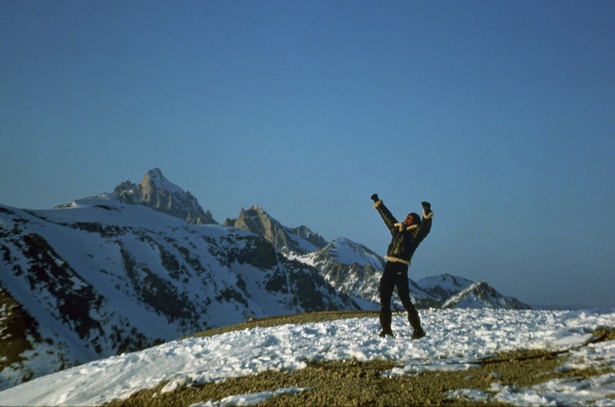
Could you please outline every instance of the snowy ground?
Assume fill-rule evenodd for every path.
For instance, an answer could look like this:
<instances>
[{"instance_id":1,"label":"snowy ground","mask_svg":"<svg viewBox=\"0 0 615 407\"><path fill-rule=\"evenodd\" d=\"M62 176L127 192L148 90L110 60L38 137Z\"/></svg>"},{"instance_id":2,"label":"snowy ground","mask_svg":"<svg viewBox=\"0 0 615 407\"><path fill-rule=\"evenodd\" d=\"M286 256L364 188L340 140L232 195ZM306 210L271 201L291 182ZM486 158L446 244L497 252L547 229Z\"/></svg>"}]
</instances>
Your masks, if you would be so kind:
<instances>
[{"instance_id":1,"label":"snowy ground","mask_svg":"<svg viewBox=\"0 0 615 407\"><path fill-rule=\"evenodd\" d=\"M127 354L89 363L40 378L0 393L0 405L98 405L111 400L125 398L136 392L168 381L164 391L170 391L186 383L204 383L253 374L267 370L292 370L305 368L307 361L325 361L355 359L359 361L392 360L399 366L384 374L391 376L412 375L425 370L444 369L471 369L477 359L499 352L521 349L571 350L572 357L564 368L615 367L615 340L588 344L593 330L600 327L615 327L615 309L597 310L574 311L438 310L421 312L429 336L419 341L409 341L410 331L404 315L395 316L393 328L398 335L395 339L381 339L375 334L379 328L377 318L359 318L328 322L261 328L232 332L210 337L193 338L172 342L140 352ZM584 380L551 381L531 388L519 388L494 384L489 392L473 389L455 390L450 396L482 400L488 399L520 405L615 405L615 374L610 373ZM249 405L285 393L296 394L305 388L283 388L275 392L240 395L222 400L205 400L197 405Z\"/></svg>"}]
</instances>

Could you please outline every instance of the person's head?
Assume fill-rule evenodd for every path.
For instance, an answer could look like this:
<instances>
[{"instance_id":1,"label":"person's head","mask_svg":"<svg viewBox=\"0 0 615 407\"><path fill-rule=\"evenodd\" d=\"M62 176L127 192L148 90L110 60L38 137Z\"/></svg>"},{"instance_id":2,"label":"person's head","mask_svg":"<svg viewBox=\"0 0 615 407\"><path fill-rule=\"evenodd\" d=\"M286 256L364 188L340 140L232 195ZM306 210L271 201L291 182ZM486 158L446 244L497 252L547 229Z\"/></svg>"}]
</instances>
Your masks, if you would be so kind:
<instances>
[{"instance_id":1,"label":"person's head","mask_svg":"<svg viewBox=\"0 0 615 407\"><path fill-rule=\"evenodd\" d=\"M415 225L413 224L418 224L420 221L420 215L416 214L418 213L411 212L413 213L409 213L403 223L408 226Z\"/></svg>"}]
</instances>

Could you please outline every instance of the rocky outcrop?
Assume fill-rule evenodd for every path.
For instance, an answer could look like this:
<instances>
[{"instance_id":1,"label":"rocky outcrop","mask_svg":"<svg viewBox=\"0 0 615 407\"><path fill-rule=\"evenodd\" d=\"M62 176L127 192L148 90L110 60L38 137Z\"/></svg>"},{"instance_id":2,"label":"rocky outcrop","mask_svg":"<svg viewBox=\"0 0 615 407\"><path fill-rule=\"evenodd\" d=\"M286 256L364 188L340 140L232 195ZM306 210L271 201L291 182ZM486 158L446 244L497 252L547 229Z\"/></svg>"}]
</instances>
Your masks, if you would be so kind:
<instances>
[{"instance_id":1,"label":"rocky outcrop","mask_svg":"<svg viewBox=\"0 0 615 407\"><path fill-rule=\"evenodd\" d=\"M169 181L164 177L160 169L154 169L147 172L139 185L128 181L123 182L114 189L113 193L120 201L128 204L148 206L158 211L183 219L192 224L217 224L209 211L204 211L194 196L190 192L186 192L182 189Z\"/></svg>"},{"instance_id":2,"label":"rocky outcrop","mask_svg":"<svg viewBox=\"0 0 615 407\"><path fill-rule=\"evenodd\" d=\"M322 237L315 233L305 226L301 226L296 228L288 228L270 216L264 209L256 204L247 210L241 209L238 218L234 219L227 219L224 225L237 228L254 233L263 237L279 250L286 253L291 252L299 254L309 253L324 247L327 243Z\"/></svg>"}]
</instances>

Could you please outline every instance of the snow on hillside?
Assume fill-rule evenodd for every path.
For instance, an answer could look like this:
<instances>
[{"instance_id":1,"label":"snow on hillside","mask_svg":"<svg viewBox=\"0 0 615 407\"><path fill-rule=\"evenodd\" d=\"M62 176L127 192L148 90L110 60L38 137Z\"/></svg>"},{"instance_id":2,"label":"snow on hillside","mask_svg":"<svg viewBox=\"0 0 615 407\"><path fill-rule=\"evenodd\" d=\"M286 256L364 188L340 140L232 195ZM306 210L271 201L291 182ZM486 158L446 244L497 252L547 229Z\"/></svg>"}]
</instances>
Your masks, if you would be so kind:
<instances>
[{"instance_id":1,"label":"snow on hillside","mask_svg":"<svg viewBox=\"0 0 615 407\"><path fill-rule=\"evenodd\" d=\"M61 209L45 210L26 210L0 205L0 299L4 297L18 305L10 315L3 309L1 316L18 317L27 322L12 325L11 336L4 333L10 317L0 321L0 389L70 366L128 351L132 351L214 327L236 324L249 318L335 309L357 309L351 298L335 291L314 269L286 259L261 237L242 230L213 224L194 225L148 206L126 204L111 193L74 201ZM18 351L9 343L20 337Z\"/></svg>"},{"instance_id":2,"label":"snow on hillside","mask_svg":"<svg viewBox=\"0 0 615 407\"><path fill-rule=\"evenodd\" d=\"M362 264L360 265L370 264L373 268L378 269L382 267L381 258L364 246L345 238L339 238L332 241L330 245L333 247L330 250L332 257L340 263L349 265L356 264Z\"/></svg>"},{"instance_id":3,"label":"snow on hillside","mask_svg":"<svg viewBox=\"0 0 615 407\"><path fill-rule=\"evenodd\" d=\"M499 352L524 349L570 350L571 357L563 368L583 369L593 367L603 369L615 366L615 341L591 343L592 332L596 327L615 327L615 309L601 310L564 311L464 310L455 309L421 312L428 336L418 341L408 340L411 333L404 315L394 316L393 326L398 337L383 339L377 336L378 318L359 318L301 325L288 325L231 332L211 337L190 338L171 342L139 352L125 354L97 361L46 376L1 392L0 399L6 405L98 405L116 399L124 399L136 392L168 382L163 391L171 391L178 386L191 383L200 384L259 373L267 370L290 371L304 368L307 361L326 361L354 359L359 361L390 360L399 366L384 373L389 377L414 374L428 370L472 369L478 359ZM495 383L487 393L473 388L451 391L449 398L464 397L477 401L503 402L518 405L577 405L584 404L615 405L615 373L606 373L586 379L553 380L541 385L529 388L505 386ZM285 388L276 392L241 395L223 401L229 405L247 400L258 402L282 393L293 394L311 389ZM218 400L202 400L209 405L220 405Z\"/></svg>"},{"instance_id":4,"label":"snow on hillside","mask_svg":"<svg viewBox=\"0 0 615 407\"><path fill-rule=\"evenodd\" d=\"M425 291L430 291L434 289L443 290L447 293L458 292L473 284L473 281L457 276L453 276L449 274L445 274L423 278L416 283Z\"/></svg>"},{"instance_id":5,"label":"snow on hillside","mask_svg":"<svg viewBox=\"0 0 615 407\"><path fill-rule=\"evenodd\" d=\"M333 240L320 250L301 255L294 253L287 254L288 258L293 259L314 267L321 268L329 266L333 263L350 266L357 265L364 267L367 265L376 270L382 270L384 266L384 262L382 258L366 247L349 239L341 237Z\"/></svg>"}]
</instances>

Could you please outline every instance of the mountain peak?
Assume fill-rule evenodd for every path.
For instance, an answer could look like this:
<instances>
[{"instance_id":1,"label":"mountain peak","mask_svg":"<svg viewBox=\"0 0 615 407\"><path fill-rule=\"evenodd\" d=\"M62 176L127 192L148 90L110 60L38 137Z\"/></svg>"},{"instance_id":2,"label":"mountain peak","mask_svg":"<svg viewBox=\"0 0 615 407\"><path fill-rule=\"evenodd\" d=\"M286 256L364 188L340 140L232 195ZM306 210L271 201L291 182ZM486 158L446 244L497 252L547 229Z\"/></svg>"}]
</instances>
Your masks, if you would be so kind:
<instances>
[{"instance_id":1,"label":"mountain peak","mask_svg":"<svg viewBox=\"0 0 615 407\"><path fill-rule=\"evenodd\" d=\"M267 214L265 210L259 205L258 204L254 204L247 210L250 211L254 211L260 213Z\"/></svg>"},{"instance_id":2,"label":"mountain peak","mask_svg":"<svg viewBox=\"0 0 615 407\"><path fill-rule=\"evenodd\" d=\"M339 237L330 242L330 243L318 252L321 258L329 257L342 264L349 265L355 264L365 266L363 265L369 264L374 270L382 270L384 267L384 263L381 257L368 248L345 237Z\"/></svg>"},{"instance_id":3,"label":"mountain peak","mask_svg":"<svg viewBox=\"0 0 615 407\"><path fill-rule=\"evenodd\" d=\"M470 285L466 288L450 298L442 305L442 308L497 308L520 309L532 309L528 305L523 303L512 297L505 297L484 281L479 281Z\"/></svg>"},{"instance_id":4,"label":"mountain peak","mask_svg":"<svg viewBox=\"0 0 615 407\"><path fill-rule=\"evenodd\" d=\"M237 219L227 219L223 225L234 227L254 233L263 237L275 246L274 247L283 252L291 252L302 254L315 251L325 246L327 243L322 237L315 233L305 226L300 226L296 228L289 228L284 226L278 221L269 215L263 208L258 205L254 205L246 210L242 208Z\"/></svg>"},{"instance_id":5,"label":"mountain peak","mask_svg":"<svg viewBox=\"0 0 615 407\"><path fill-rule=\"evenodd\" d=\"M173 183L163 176L162 171L158 168L147 171L140 184L135 184L129 181L126 181L116 187L113 192L117 199L125 203L137 205L144 205L173 216L181 218L192 224L217 224L209 211L204 211L194 196Z\"/></svg>"},{"instance_id":6,"label":"mountain peak","mask_svg":"<svg viewBox=\"0 0 615 407\"><path fill-rule=\"evenodd\" d=\"M164 176L159 168L154 168L156 169L149 170L144 176L140 184L144 190L163 190L168 192L172 194L185 194L184 190L171 182L166 178Z\"/></svg>"}]
</instances>

